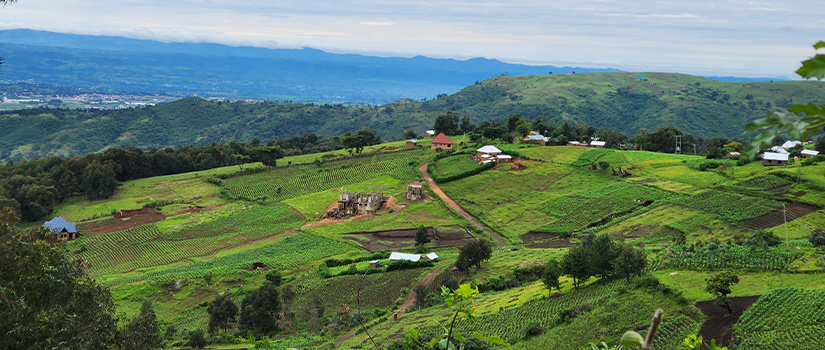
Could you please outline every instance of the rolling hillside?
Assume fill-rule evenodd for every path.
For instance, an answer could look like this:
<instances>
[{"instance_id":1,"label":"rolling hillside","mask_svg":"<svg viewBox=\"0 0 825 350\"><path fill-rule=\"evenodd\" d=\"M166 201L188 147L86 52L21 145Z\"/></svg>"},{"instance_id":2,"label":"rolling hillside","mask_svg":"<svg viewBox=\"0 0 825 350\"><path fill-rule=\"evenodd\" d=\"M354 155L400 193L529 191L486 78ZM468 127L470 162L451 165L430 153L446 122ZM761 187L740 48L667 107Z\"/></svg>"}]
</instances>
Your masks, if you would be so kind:
<instances>
[{"instance_id":1,"label":"rolling hillside","mask_svg":"<svg viewBox=\"0 0 825 350\"><path fill-rule=\"evenodd\" d=\"M0 128L5 131L0 137L0 160L34 158L54 155L71 156L100 151L108 147L134 146L144 148L179 147L237 140L246 141L256 138L265 141L313 132L324 137L368 127L384 138L400 137L403 130L410 128L420 133L431 128L436 117L450 110L470 117L473 123L502 120L507 116L518 113L529 119L544 118L555 124L567 122L617 130L631 136L646 128L652 131L663 126L672 125L687 133L705 137L720 136L729 138L741 134L747 122L794 103L808 102L825 103L825 84L818 82L725 83L688 75L663 73L580 73L571 75L502 76L476 83L454 94L423 102L404 99L381 106L320 105L279 102L245 103L222 103L190 98L159 106L131 110L87 111L50 109L34 109L0 113Z\"/></svg>"}]
</instances>

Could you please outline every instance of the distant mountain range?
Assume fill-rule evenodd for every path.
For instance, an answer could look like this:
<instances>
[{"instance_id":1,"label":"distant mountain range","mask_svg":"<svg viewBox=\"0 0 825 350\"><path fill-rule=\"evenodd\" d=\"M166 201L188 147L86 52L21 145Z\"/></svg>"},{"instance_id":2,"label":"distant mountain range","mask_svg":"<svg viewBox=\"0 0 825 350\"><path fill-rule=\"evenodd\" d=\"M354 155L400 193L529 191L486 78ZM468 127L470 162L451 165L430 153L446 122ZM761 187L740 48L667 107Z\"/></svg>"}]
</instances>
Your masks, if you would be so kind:
<instances>
[{"instance_id":1,"label":"distant mountain range","mask_svg":"<svg viewBox=\"0 0 825 350\"><path fill-rule=\"evenodd\" d=\"M82 155L112 147L166 148L208 144L212 142L249 141L255 138L265 141L311 133L329 137L368 126L384 138L401 137L403 130L412 129L419 133L432 128L436 117L451 110L462 116L467 115L475 125L485 121L505 121L509 115L520 114L528 119L544 118L556 125L566 123L612 129L634 136L643 128L653 131L662 126L672 125L693 136L730 138L742 134L746 123L796 103L825 103L825 83L816 81L726 83L689 75L664 73L578 73L528 76L500 76L472 84L456 93L422 101L403 99L379 106L271 102L253 103L224 103L188 98L152 107L120 110L90 111L41 108L0 113L0 161L59 155Z\"/></svg>"},{"instance_id":2,"label":"distant mountain range","mask_svg":"<svg viewBox=\"0 0 825 350\"><path fill-rule=\"evenodd\" d=\"M475 82L502 75L527 75L574 72L619 72L615 69L597 69L581 67L533 66L506 63L492 59L476 58L467 60L437 59L420 56L410 58L369 56L350 54L333 54L314 49L272 49L252 47L236 47L207 43L173 43L108 36L75 35L22 29L0 31L0 56L5 58L0 81L41 84L99 92L120 93L152 93L267 99L279 101L326 102L351 104L366 103L387 103L403 98L418 100L456 92ZM771 78L762 79L725 77L717 80L730 81L757 81L780 80Z\"/></svg>"},{"instance_id":3,"label":"distant mountain range","mask_svg":"<svg viewBox=\"0 0 825 350\"><path fill-rule=\"evenodd\" d=\"M476 58L468 60L436 59L419 56L411 58L375 57L351 54L333 54L314 49L271 49L251 47L236 47L206 43L171 43L106 36L76 35L19 29L0 32L0 56L5 58L0 80L56 85L102 92L129 93L154 93L256 98L280 100L355 103L385 103L404 98L422 99L455 92L477 81L504 74L516 75L570 72L618 71L614 69L596 69L577 67L533 66L506 63L492 59Z\"/></svg>"}]
</instances>

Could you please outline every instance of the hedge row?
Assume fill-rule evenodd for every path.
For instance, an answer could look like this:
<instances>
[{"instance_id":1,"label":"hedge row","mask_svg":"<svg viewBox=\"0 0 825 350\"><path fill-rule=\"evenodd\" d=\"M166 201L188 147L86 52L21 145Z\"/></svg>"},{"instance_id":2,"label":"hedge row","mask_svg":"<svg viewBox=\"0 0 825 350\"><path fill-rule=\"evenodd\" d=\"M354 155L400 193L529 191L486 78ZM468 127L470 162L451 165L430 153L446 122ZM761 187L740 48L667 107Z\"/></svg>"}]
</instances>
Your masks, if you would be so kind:
<instances>
[{"instance_id":1,"label":"hedge row","mask_svg":"<svg viewBox=\"0 0 825 350\"><path fill-rule=\"evenodd\" d=\"M433 157L428 166L428 172L436 183L444 183L456 180L475 175L492 168L497 164L495 162L491 162L469 170L453 175L442 177L438 176L435 171L435 162L440 159L450 156L465 154L474 154L470 152L444 152Z\"/></svg>"}]
</instances>

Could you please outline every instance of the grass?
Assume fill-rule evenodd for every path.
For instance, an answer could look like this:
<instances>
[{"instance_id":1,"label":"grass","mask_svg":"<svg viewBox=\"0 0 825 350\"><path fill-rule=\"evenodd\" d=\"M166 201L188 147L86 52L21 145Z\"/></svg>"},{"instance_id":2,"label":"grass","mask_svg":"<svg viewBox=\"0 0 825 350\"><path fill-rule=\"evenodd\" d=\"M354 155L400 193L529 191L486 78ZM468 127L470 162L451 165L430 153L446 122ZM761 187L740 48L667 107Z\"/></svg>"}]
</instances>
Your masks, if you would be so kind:
<instances>
[{"instance_id":1,"label":"grass","mask_svg":"<svg viewBox=\"0 0 825 350\"><path fill-rule=\"evenodd\" d=\"M454 175L479 167L478 163L474 160L472 155L463 154L442 158L436 161L435 166L435 174L440 177L445 177Z\"/></svg>"},{"instance_id":2,"label":"grass","mask_svg":"<svg viewBox=\"0 0 825 350\"><path fill-rule=\"evenodd\" d=\"M825 289L825 276L821 272L813 274L805 273L787 273L766 272L762 273L754 272L737 272L740 282L731 287L732 292L730 296L744 296L761 295L779 287L792 287L802 289ZM683 296L690 300L699 301L712 300L712 296L704 290L706 280L717 273L717 272L665 269L654 272L655 276L664 284L674 289L682 292ZM676 271L674 276L669 275Z\"/></svg>"}]
</instances>

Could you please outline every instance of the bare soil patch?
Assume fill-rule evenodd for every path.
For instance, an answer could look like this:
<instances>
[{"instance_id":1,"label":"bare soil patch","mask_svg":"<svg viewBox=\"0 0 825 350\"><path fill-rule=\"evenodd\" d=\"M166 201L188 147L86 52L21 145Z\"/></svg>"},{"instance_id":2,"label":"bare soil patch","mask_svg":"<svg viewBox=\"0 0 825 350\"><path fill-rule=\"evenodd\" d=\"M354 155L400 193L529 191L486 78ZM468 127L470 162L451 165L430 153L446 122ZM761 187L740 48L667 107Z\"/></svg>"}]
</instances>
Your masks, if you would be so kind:
<instances>
[{"instance_id":1,"label":"bare soil patch","mask_svg":"<svg viewBox=\"0 0 825 350\"><path fill-rule=\"evenodd\" d=\"M791 189L792 184L788 184L771 189L765 191L765 192L773 194L783 194L787 192Z\"/></svg>"},{"instance_id":2,"label":"bare soil patch","mask_svg":"<svg viewBox=\"0 0 825 350\"><path fill-rule=\"evenodd\" d=\"M715 339L718 346L729 346L732 336L732 327L738 320L741 315L761 296L748 296L744 297L730 297L733 313L729 315L725 309L714 304L714 300L699 302L695 304L707 317L707 319L698 332L708 343L711 339Z\"/></svg>"},{"instance_id":3,"label":"bare soil patch","mask_svg":"<svg viewBox=\"0 0 825 350\"><path fill-rule=\"evenodd\" d=\"M96 221L80 223L77 226L78 231L85 236L90 237L118 231L126 230L135 227L165 220L164 215L151 208L132 213L131 215L118 218L113 218Z\"/></svg>"},{"instance_id":4,"label":"bare soil patch","mask_svg":"<svg viewBox=\"0 0 825 350\"><path fill-rule=\"evenodd\" d=\"M658 181L655 179L643 179L645 180L631 181L631 182L635 184L639 184L654 183ZM626 168L632 170L634 170L630 167Z\"/></svg>"},{"instance_id":5,"label":"bare soil patch","mask_svg":"<svg viewBox=\"0 0 825 350\"><path fill-rule=\"evenodd\" d=\"M616 233L625 238L638 238L644 236L657 230L661 227L657 225L652 225L636 224Z\"/></svg>"},{"instance_id":6,"label":"bare soil patch","mask_svg":"<svg viewBox=\"0 0 825 350\"><path fill-rule=\"evenodd\" d=\"M743 224L754 229L765 229L783 224L785 220L790 221L808 214L812 213L821 209L817 206L805 203L795 203L786 207L785 210L781 209L778 209L767 214L754 218L742 221Z\"/></svg>"},{"instance_id":7,"label":"bare soil patch","mask_svg":"<svg viewBox=\"0 0 825 350\"><path fill-rule=\"evenodd\" d=\"M214 204L216 205L202 206L190 206L189 208L178 211L175 215L179 215L187 213L197 213L209 211L213 210L222 206L226 204Z\"/></svg>"},{"instance_id":8,"label":"bare soil patch","mask_svg":"<svg viewBox=\"0 0 825 350\"><path fill-rule=\"evenodd\" d=\"M344 238L349 239L362 244L362 247L372 252L383 250L387 251L408 248L414 244L417 229L413 229L366 232L346 235ZM431 227L427 229L430 242L434 247L445 247L462 245L469 241L475 239L469 234L451 230L437 230ZM369 242L355 237L361 237L368 238Z\"/></svg>"}]
</instances>

